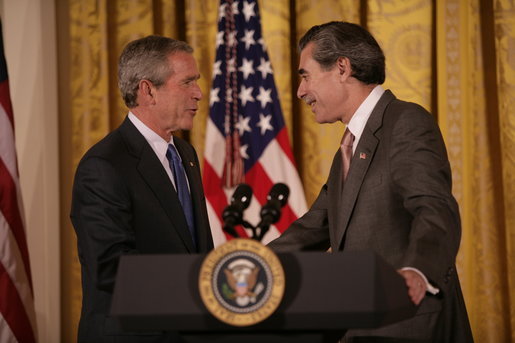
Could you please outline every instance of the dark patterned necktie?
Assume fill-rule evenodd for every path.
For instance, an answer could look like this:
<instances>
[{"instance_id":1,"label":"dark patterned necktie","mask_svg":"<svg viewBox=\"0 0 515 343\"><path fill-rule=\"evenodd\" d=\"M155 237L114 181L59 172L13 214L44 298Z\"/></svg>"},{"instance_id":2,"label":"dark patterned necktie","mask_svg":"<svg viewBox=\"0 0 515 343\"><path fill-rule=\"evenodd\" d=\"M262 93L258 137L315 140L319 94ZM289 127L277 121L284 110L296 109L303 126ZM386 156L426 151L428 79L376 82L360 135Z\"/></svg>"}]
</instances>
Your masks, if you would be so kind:
<instances>
[{"instance_id":1,"label":"dark patterned necktie","mask_svg":"<svg viewBox=\"0 0 515 343\"><path fill-rule=\"evenodd\" d=\"M345 181L346 178L350 167L350 164L353 153L352 150L354 139L355 138L348 128L346 128L342 139L341 148L343 164L343 180Z\"/></svg>"},{"instance_id":2,"label":"dark patterned necktie","mask_svg":"<svg viewBox=\"0 0 515 343\"><path fill-rule=\"evenodd\" d=\"M196 246L196 238L194 220L191 196L188 189L188 185L184 168L178 153L174 145L170 144L169 143L166 155L173 173L177 193L185 215L190 233L192 237L195 248Z\"/></svg>"}]
</instances>

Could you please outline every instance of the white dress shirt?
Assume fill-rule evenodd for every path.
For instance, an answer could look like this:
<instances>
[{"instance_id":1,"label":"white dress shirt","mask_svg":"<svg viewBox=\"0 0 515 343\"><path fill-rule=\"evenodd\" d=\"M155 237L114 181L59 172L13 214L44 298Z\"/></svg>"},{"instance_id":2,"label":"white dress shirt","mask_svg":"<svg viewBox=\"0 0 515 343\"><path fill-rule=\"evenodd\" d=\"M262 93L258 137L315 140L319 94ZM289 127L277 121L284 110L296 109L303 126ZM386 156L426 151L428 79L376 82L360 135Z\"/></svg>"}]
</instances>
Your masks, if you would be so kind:
<instances>
[{"instance_id":1,"label":"white dress shirt","mask_svg":"<svg viewBox=\"0 0 515 343\"><path fill-rule=\"evenodd\" d=\"M174 187L177 189L175 183L173 172L170 167L170 164L166 155L169 143L170 144L174 145L173 134L171 137L169 142L167 142L160 136L147 126L135 115L129 111L128 118L134 125L137 129L144 137L147 141L155 153L161 163ZM187 177L186 178L188 185L189 190L189 181Z\"/></svg>"}]
</instances>

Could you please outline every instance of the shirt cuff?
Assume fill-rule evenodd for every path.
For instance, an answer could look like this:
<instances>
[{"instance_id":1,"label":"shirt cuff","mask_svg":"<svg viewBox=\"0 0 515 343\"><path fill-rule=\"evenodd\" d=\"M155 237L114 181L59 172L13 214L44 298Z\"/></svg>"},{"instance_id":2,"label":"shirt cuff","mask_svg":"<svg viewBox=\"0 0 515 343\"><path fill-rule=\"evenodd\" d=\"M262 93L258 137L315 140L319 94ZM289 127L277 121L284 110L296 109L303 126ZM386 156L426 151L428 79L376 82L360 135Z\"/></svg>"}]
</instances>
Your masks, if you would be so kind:
<instances>
[{"instance_id":1,"label":"shirt cuff","mask_svg":"<svg viewBox=\"0 0 515 343\"><path fill-rule=\"evenodd\" d=\"M440 290L429 283L427 279L423 273L419 270L415 268L411 267L405 267L400 270L410 270L415 272L420 275L423 279L426 285L426 291L434 295L438 294Z\"/></svg>"}]
</instances>

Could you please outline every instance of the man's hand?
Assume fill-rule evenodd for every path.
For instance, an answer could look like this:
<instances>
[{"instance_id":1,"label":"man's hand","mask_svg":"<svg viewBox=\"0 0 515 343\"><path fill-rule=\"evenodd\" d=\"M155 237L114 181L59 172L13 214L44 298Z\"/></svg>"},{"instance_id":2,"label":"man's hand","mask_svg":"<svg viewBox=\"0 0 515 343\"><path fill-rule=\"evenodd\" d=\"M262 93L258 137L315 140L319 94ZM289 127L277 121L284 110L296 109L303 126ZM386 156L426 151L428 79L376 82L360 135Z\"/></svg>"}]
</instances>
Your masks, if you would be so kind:
<instances>
[{"instance_id":1,"label":"man's hand","mask_svg":"<svg viewBox=\"0 0 515 343\"><path fill-rule=\"evenodd\" d=\"M415 305L419 305L426 293L426 285L424 280L417 272L410 270L397 270L405 279L408 290L408 294Z\"/></svg>"}]
</instances>

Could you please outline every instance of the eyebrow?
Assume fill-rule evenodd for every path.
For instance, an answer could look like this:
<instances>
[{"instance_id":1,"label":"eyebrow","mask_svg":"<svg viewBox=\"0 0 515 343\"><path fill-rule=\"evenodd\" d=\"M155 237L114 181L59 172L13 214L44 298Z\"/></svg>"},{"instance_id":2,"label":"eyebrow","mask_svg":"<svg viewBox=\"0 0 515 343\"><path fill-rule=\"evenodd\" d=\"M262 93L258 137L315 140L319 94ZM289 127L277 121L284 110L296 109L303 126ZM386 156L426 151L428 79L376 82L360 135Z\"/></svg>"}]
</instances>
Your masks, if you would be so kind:
<instances>
[{"instance_id":1,"label":"eyebrow","mask_svg":"<svg viewBox=\"0 0 515 343\"><path fill-rule=\"evenodd\" d=\"M201 74L197 74L195 75L189 76L183 79L184 82L196 80L199 80L201 76L199 75Z\"/></svg>"}]
</instances>

